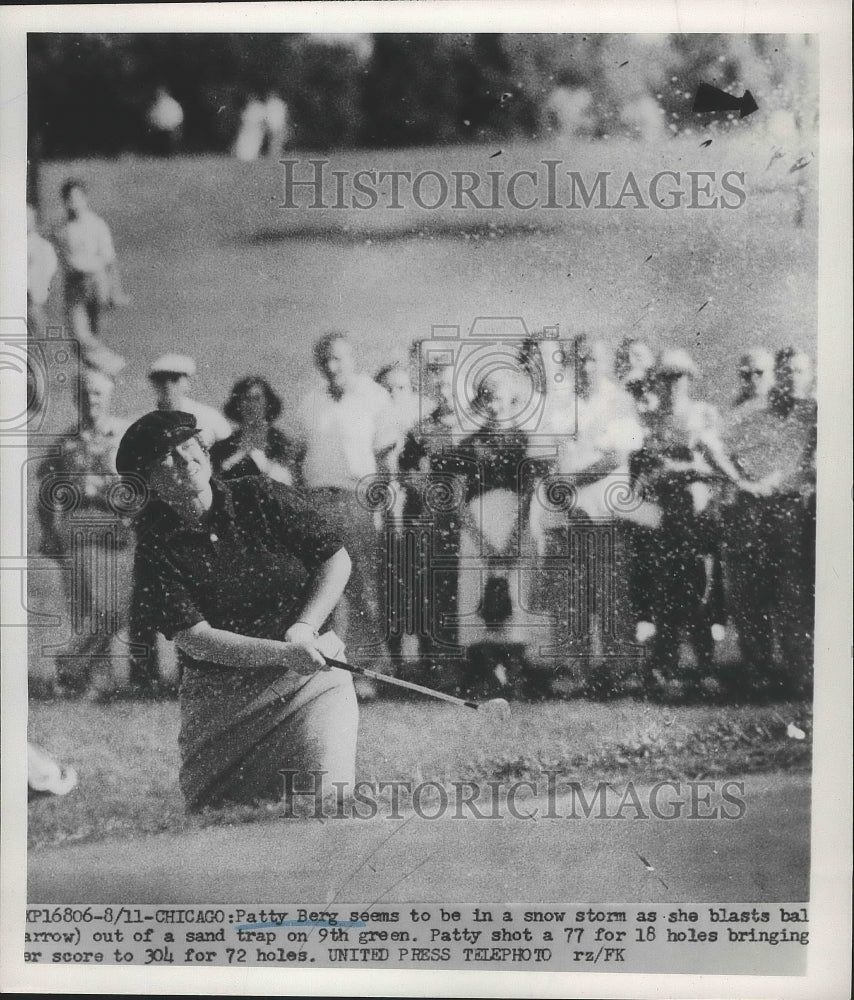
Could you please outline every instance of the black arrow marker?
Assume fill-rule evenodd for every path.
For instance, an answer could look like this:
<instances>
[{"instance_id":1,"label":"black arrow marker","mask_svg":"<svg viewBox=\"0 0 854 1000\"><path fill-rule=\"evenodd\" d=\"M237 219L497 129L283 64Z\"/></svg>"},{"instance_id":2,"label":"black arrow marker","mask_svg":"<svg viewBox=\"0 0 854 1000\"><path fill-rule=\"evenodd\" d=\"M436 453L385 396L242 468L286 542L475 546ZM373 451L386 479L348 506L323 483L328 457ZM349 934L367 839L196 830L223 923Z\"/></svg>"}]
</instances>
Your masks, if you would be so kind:
<instances>
[{"instance_id":1,"label":"black arrow marker","mask_svg":"<svg viewBox=\"0 0 854 1000\"><path fill-rule=\"evenodd\" d=\"M739 98L706 83L701 83L698 87L695 97L693 108L693 112L697 113L727 111L739 111L741 119L758 110L758 106L749 90L745 90L743 97Z\"/></svg>"},{"instance_id":2,"label":"black arrow marker","mask_svg":"<svg viewBox=\"0 0 854 1000\"><path fill-rule=\"evenodd\" d=\"M813 160L813 153L808 157L802 156L794 163L790 167L788 172L792 173L805 168Z\"/></svg>"}]
</instances>

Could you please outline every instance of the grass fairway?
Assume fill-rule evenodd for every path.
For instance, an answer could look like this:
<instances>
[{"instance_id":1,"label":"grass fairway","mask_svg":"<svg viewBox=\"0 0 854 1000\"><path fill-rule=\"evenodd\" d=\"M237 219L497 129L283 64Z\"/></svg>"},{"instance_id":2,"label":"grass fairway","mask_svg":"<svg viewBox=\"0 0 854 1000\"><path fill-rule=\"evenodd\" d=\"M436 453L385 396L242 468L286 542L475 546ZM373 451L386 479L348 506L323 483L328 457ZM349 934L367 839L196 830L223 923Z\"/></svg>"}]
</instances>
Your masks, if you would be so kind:
<instances>
[{"instance_id":1,"label":"grass fairway","mask_svg":"<svg viewBox=\"0 0 854 1000\"><path fill-rule=\"evenodd\" d=\"M626 700L603 705L582 702L514 703L508 726L460 709L418 701L382 701L362 706L357 779L372 782L403 780L440 782L530 779L542 781L545 770L581 782L719 778L754 772L789 770L806 775L810 767L811 714L805 705L781 705L758 708L711 707L671 708ZM29 839L33 847L165 831L178 831L211 823L230 824L276 817L281 807L229 809L187 818L178 785L178 709L176 703L119 703L107 706L65 702L32 702L29 735L79 771L80 785L67 798L35 800L29 807ZM806 740L793 740L785 731L791 720L807 732Z\"/></svg>"}]
</instances>

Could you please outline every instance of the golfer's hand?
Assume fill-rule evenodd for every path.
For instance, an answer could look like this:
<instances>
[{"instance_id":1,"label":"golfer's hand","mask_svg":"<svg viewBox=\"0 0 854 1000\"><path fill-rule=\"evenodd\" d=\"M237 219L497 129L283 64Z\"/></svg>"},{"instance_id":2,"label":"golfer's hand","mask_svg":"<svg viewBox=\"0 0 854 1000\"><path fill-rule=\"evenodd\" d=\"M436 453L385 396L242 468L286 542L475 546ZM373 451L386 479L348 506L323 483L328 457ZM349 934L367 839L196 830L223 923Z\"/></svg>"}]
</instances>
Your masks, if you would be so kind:
<instances>
[{"instance_id":1,"label":"golfer's hand","mask_svg":"<svg viewBox=\"0 0 854 1000\"><path fill-rule=\"evenodd\" d=\"M286 664L289 669L300 675L310 675L320 669L329 669L324 658L312 643L302 642L286 642Z\"/></svg>"},{"instance_id":2,"label":"golfer's hand","mask_svg":"<svg viewBox=\"0 0 854 1000\"><path fill-rule=\"evenodd\" d=\"M297 621L285 632L285 642L300 643L314 644L317 638L317 632L311 625L306 622Z\"/></svg>"},{"instance_id":3,"label":"golfer's hand","mask_svg":"<svg viewBox=\"0 0 854 1000\"><path fill-rule=\"evenodd\" d=\"M270 467L270 463L264 453L259 449L255 448L248 451L248 456L253 462L262 474L268 474Z\"/></svg>"},{"instance_id":4,"label":"golfer's hand","mask_svg":"<svg viewBox=\"0 0 854 1000\"><path fill-rule=\"evenodd\" d=\"M300 655L294 655L292 669L299 673L309 674L318 669L329 669L323 656L316 647L317 637L314 629L307 623L297 622L288 629L285 635L285 641L290 646L297 647L305 652L305 658Z\"/></svg>"},{"instance_id":5,"label":"golfer's hand","mask_svg":"<svg viewBox=\"0 0 854 1000\"><path fill-rule=\"evenodd\" d=\"M655 636L657 629L653 623L645 621L639 621L636 626L636 630L635 634L636 640L639 644L643 644L647 642Z\"/></svg>"}]
</instances>

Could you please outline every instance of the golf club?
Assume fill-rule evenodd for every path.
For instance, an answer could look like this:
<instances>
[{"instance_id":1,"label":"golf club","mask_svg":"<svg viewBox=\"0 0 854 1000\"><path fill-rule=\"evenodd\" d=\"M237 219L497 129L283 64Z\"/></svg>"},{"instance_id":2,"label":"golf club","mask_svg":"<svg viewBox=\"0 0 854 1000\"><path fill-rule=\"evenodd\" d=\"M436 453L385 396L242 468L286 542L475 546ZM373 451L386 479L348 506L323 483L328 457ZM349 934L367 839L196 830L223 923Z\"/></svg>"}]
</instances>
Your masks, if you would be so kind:
<instances>
[{"instance_id":1,"label":"golf club","mask_svg":"<svg viewBox=\"0 0 854 1000\"><path fill-rule=\"evenodd\" d=\"M510 712L509 704L505 699L497 698L480 703L472 700L467 700L408 681L398 678L381 674L366 668L355 666L339 660L333 659L323 654L327 664L338 668L388 684L410 690L438 699L493 715L497 715L503 719L509 718Z\"/></svg>"}]
</instances>

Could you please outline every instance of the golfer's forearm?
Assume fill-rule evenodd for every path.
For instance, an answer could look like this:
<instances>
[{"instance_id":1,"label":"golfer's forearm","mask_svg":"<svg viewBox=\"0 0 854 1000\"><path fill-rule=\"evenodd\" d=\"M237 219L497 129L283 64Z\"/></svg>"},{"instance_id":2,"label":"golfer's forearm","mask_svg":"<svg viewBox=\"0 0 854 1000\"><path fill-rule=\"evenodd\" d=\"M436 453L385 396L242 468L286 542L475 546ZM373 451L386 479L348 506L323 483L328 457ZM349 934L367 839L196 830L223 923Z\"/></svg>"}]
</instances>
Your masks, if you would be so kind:
<instances>
[{"instance_id":1,"label":"golfer's forearm","mask_svg":"<svg viewBox=\"0 0 854 1000\"><path fill-rule=\"evenodd\" d=\"M287 466L270 459L266 473L268 477L276 482L289 486L293 486L294 482L294 477L291 471Z\"/></svg>"},{"instance_id":2,"label":"golfer's forearm","mask_svg":"<svg viewBox=\"0 0 854 1000\"><path fill-rule=\"evenodd\" d=\"M352 563L346 549L341 548L322 564L313 577L308 589L305 602L299 616L300 620L318 629L332 612L340 599L350 576Z\"/></svg>"},{"instance_id":3,"label":"golfer's forearm","mask_svg":"<svg viewBox=\"0 0 854 1000\"><path fill-rule=\"evenodd\" d=\"M287 644L279 641L248 636L212 627L205 621L174 636L175 645L193 659L236 668L253 669L274 666L286 667L288 658Z\"/></svg>"}]
</instances>

